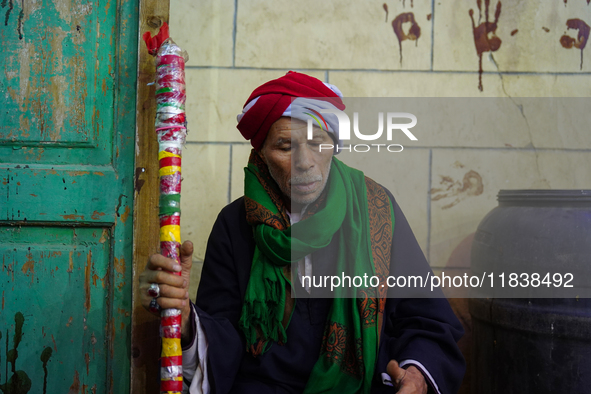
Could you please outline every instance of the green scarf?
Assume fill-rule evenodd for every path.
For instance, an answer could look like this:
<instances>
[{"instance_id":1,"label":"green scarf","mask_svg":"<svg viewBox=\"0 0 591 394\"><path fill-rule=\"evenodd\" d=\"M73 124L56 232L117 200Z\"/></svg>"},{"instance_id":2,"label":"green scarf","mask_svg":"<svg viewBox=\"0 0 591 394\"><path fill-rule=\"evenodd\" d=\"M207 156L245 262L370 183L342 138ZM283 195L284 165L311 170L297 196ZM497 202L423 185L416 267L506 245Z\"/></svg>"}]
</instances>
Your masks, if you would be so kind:
<instances>
[{"instance_id":1,"label":"green scarf","mask_svg":"<svg viewBox=\"0 0 591 394\"><path fill-rule=\"evenodd\" d=\"M253 149L245 174L245 200L248 222L252 225L256 244L251 271L239 324L246 337L248 351L255 356L265 352L272 342L285 343L287 339L286 330L293 311L293 300L290 295L289 265L327 246L335 236L338 245L336 273L344 272L350 276L377 275L380 279L379 289L359 289L357 298L335 298L327 318L320 357L313 369L304 393L334 392L338 390L349 393L369 393L378 351L381 323L386 293L382 287L388 274L390 244L394 223L393 210L389 199L382 188L359 171L349 167L333 157L329 178L323 196L310 206L302 220L290 227L279 188L270 176L267 166ZM297 238L291 236L293 230Z\"/></svg>"}]
</instances>

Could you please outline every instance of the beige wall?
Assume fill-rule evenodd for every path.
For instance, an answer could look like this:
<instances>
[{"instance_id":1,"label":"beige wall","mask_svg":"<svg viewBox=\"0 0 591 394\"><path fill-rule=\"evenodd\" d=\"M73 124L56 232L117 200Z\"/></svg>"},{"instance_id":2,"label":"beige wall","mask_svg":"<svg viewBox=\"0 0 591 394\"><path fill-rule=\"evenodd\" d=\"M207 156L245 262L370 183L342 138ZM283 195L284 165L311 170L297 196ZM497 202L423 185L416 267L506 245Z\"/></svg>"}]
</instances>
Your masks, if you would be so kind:
<instances>
[{"instance_id":1,"label":"beige wall","mask_svg":"<svg viewBox=\"0 0 591 394\"><path fill-rule=\"evenodd\" d=\"M237 114L252 90L261 83L280 76L290 69L304 72L336 85L349 97L539 97L554 96L590 97L591 52L585 48L581 67L581 51L575 48L565 49L560 42L562 35L577 36L577 30L567 30L566 21L575 17L591 25L591 7L585 0L541 1L503 0L496 32L502 43L496 52L484 52L482 56L482 92L478 89L479 63L469 11L473 8L475 24L483 23L486 17L483 9L480 23L476 0L387 0L387 13L383 1L323 0L217 0L171 0L171 35L190 55L187 70L187 108L190 133L184 154L183 213L183 239L192 239L196 245L195 259L202 261L209 232L220 208L242 195L242 171L250 150L235 127ZM551 136L531 128L529 132L511 138L512 143L499 143L500 137L468 143L452 134L438 137L452 141L447 145L423 145L404 152L404 162L394 163L393 170L377 176L395 194L432 266L443 267L458 244L473 232L484 215L496 205L496 195L499 189L524 188L591 188L590 156L591 134ZM402 13L411 13L421 32L418 40L403 40L400 48L391 22ZM464 178L472 170L482 178L483 192L476 195L465 187ZM488 20L493 23L497 2L491 1ZM441 192L450 186L451 193Z\"/></svg>"}]
</instances>

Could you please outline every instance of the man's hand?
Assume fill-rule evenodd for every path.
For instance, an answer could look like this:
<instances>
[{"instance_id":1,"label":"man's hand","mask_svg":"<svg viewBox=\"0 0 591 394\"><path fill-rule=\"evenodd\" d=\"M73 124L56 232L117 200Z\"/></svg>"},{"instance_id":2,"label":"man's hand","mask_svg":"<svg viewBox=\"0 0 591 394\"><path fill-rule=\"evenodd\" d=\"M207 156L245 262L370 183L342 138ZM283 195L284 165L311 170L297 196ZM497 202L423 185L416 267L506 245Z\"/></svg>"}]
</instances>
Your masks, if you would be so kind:
<instances>
[{"instance_id":1,"label":"man's hand","mask_svg":"<svg viewBox=\"0 0 591 394\"><path fill-rule=\"evenodd\" d=\"M181 263L180 267L173 259L166 258L160 254L155 254L150 257L143 272L139 275L139 284L142 305L148 310L153 297L149 295L148 290L151 284L155 283L159 285L160 295L156 300L162 309L174 308L182 310L182 325L181 329L184 337L188 333L189 327L188 320L190 315L189 288L192 263L193 245L190 241L185 241L181 247ZM175 275L165 271L177 272L181 272L181 276ZM151 312L155 315L159 316L159 312Z\"/></svg>"},{"instance_id":2,"label":"man's hand","mask_svg":"<svg viewBox=\"0 0 591 394\"><path fill-rule=\"evenodd\" d=\"M428 387L424 377L420 371L415 367L411 366L406 369L400 368L396 360L391 360L387 366L387 372L390 376L397 390L397 394L427 394Z\"/></svg>"}]
</instances>

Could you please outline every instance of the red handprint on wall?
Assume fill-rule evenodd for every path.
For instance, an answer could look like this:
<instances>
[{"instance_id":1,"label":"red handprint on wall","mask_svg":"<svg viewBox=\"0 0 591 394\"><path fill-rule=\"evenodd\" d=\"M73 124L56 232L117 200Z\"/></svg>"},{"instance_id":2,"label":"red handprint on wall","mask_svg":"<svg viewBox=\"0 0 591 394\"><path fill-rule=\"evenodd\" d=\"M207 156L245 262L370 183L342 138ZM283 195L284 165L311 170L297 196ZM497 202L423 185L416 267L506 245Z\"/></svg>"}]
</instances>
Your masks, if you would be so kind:
<instances>
[{"instance_id":1,"label":"red handprint on wall","mask_svg":"<svg viewBox=\"0 0 591 394\"><path fill-rule=\"evenodd\" d=\"M397 37L399 45L400 63L402 63L402 41L407 40L414 40L418 45L418 40L420 36L421 32L420 27L416 21L413 13L402 13L395 18L392 22L392 26L395 34ZM410 23L410 27L407 35L403 29L403 24Z\"/></svg>"},{"instance_id":2,"label":"red handprint on wall","mask_svg":"<svg viewBox=\"0 0 591 394\"><path fill-rule=\"evenodd\" d=\"M413 13L400 13L392 22L392 26L395 34L397 38L399 44L400 64L402 64L402 41L407 40L416 41L416 44L418 44L418 39L421 33L421 29L416 21ZM388 6L384 2L383 7L386 13L386 23L388 18ZM408 29L408 34L404 30L405 25L411 24Z\"/></svg>"},{"instance_id":3,"label":"red handprint on wall","mask_svg":"<svg viewBox=\"0 0 591 394\"><path fill-rule=\"evenodd\" d=\"M569 49L573 47L580 49L581 53L580 68L582 71L583 59L583 51L589 38L590 32L590 26L583 21L579 19L570 19L566 21L567 29L571 29L578 30L578 34L576 39L570 36L565 34L560 38L560 42L563 47Z\"/></svg>"},{"instance_id":4,"label":"red handprint on wall","mask_svg":"<svg viewBox=\"0 0 591 394\"><path fill-rule=\"evenodd\" d=\"M502 43L501 39L496 34L497 26L501 11L501 2L499 1L496 6L494 22L489 22L489 10L490 0L484 0L484 16L485 20L482 24L480 22L482 18L482 0L477 0L477 5L479 13L478 27L476 24L474 18L474 13L473 9L468 10L472 21L473 34L476 50L479 57L479 83L478 87L480 91L483 91L482 80L483 67L482 66L482 56L484 52L494 52L498 50Z\"/></svg>"}]
</instances>

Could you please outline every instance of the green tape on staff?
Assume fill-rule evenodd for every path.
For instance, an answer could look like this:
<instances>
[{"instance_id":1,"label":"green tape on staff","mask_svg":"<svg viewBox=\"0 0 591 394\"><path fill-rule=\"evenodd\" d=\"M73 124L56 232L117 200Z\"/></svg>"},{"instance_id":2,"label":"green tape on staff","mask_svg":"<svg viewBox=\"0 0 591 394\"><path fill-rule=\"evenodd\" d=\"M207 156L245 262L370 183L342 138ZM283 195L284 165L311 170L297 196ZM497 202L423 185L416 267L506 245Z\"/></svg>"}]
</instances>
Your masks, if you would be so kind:
<instances>
[{"instance_id":1,"label":"green tape on staff","mask_svg":"<svg viewBox=\"0 0 591 394\"><path fill-rule=\"evenodd\" d=\"M170 215L174 213L181 213L180 204L180 194L170 194L168 195L161 195L159 203L159 215Z\"/></svg>"}]
</instances>

